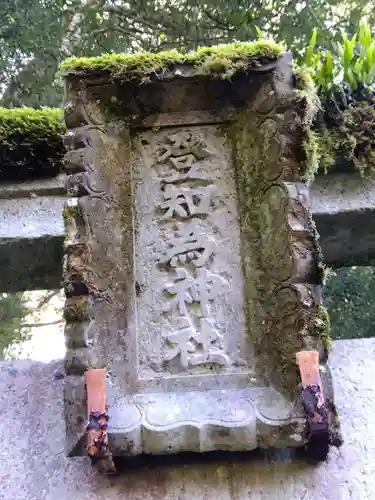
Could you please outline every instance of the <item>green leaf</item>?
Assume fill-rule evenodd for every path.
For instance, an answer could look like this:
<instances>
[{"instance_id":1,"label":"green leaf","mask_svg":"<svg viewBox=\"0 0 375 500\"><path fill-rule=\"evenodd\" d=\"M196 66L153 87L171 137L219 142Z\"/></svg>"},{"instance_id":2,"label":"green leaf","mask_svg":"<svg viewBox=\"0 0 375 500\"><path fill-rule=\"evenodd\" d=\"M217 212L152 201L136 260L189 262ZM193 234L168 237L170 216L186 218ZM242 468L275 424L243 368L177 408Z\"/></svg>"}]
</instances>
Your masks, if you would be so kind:
<instances>
[{"instance_id":1,"label":"green leaf","mask_svg":"<svg viewBox=\"0 0 375 500\"><path fill-rule=\"evenodd\" d=\"M366 47L370 46L371 42L371 31L369 26L367 24L366 27L364 40L364 44Z\"/></svg>"},{"instance_id":2,"label":"green leaf","mask_svg":"<svg viewBox=\"0 0 375 500\"><path fill-rule=\"evenodd\" d=\"M263 39L263 33L261 29L256 25L255 24L255 28L257 32L258 39Z\"/></svg>"},{"instance_id":3,"label":"green leaf","mask_svg":"<svg viewBox=\"0 0 375 500\"><path fill-rule=\"evenodd\" d=\"M312 66L314 47L315 49L317 38L317 32L318 32L317 28L314 28L313 31L308 48L306 53L305 62L308 67Z\"/></svg>"},{"instance_id":4,"label":"green leaf","mask_svg":"<svg viewBox=\"0 0 375 500\"><path fill-rule=\"evenodd\" d=\"M355 90L358 88L358 84L357 80L353 74L351 68L349 68L346 75L347 75L347 81L352 89Z\"/></svg>"},{"instance_id":5,"label":"green leaf","mask_svg":"<svg viewBox=\"0 0 375 500\"><path fill-rule=\"evenodd\" d=\"M360 21L359 39L361 46L364 46L365 44L365 34L367 26L366 22L364 21Z\"/></svg>"},{"instance_id":6,"label":"green leaf","mask_svg":"<svg viewBox=\"0 0 375 500\"><path fill-rule=\"evenodd\" d=\"M333 80L333 60L332 53L329 51L327 51L325 57L326 57L325 61L327 78L328 78L331 80Z\"/></svg>"},{"instance_id":7,"label":"green leaf","mask_svg":"<svg viewBox=\"0 0 375 500\"><path fill-rule=\"evenodd\" d=\"M354 72L357 78L363 77L363 60L359 59L355 62L354 68Z\"/></svg>"}]
</instances>

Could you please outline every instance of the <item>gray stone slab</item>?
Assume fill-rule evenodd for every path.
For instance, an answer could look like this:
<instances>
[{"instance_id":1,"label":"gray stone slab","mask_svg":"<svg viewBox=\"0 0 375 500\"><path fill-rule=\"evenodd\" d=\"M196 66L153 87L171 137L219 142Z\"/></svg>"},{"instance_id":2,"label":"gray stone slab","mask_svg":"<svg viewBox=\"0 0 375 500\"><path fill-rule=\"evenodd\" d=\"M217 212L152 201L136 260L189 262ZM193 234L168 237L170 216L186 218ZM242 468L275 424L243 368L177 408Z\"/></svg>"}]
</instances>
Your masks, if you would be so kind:
<instances>
[{"instance_id":1,"label":"gray stone slab","mask_svg":"<svg viewBox=\"0 0 375 500\"><path fill-rule=\"evenodd\" d=\"M62 216L62 208L65 200L64 197L44 196L34 196L36 197L0 199L0 239L11 238L35 238L56 236L60 236L63 231Z\"/></svg>"},{"instance_id":2,"label":"gray stone slab","mask_svg":"<svg viewBox=\"0 0 375 500\"><path fill-rule=\"evenodd\" d=\"M338 267L352 265L374 265L375 259L375 234L373 230L375 223L375 181L371 179L364 180L357 174L336 174L317 177L311 188L312 198L312 209L320 237L326 263L333 267Z\"/></svg>"},{"instance_id":3,"label":"gray stone slab","mask_svg":"<svg viewBox=\"0 0 375 500\"><path fill-rule=\"evenodd\" d=\"M41 290L48 289L52 290L61 288L62 272L63 246L64 237L61 235L52 236L47 235L36 238L5 238L0 240L0 292L12 293L29 290Z\"/></svg>"},{"instance_id":4,"label":"gray stone slab","mask_svg":"<svg viewBox=\"0 0 375 500\"><path fill-rule=\"evenodd\" d=\"M205 125L142 132L132 141L130 162L127 158L123 141L92 129L79 130L79 134L91 134L86 141L90 148L67 155L67 163L79 157L92 166L86 175L73 178L71 184L85 183L86 191L66 209L66 281L73 284L81 278L95 294L99 289L98 300L88 300L78 292L67 299L65 311L67 320L67 339L72 340L72 325L80 321L91 342L85 346L72 346L67 353L65 368L73 380L66 387L65 397L68 428L67 439L69 454L80 452L82 425L77 425L77 415L85 409L76 387L87 367L107 367L111 388L107 401L114 416L108 430L113 456L144 453L169 454L189 451L240 450L277 445L304 446L306 420L299 400L295 402L294 391L300 380L294 357L291 362L293 373L286 381L285 357L271 362L270 332L264 331L274 321L272 334L280 340L288 330L288 346L294 334L297 339L305 321L308 332L315 312L310 292L300 281L309 277L315 263L310 253L310 239L302 261L286 249L289 235L298 231L295 246L302 249L312 228L304 216L292 216L294 205L306 199L305 185L290 182L272 191L262 205L262 252L267 264L262 263L264 276L269 272L272 284L283 280L283 291L274 300L273 312L264 312L262 323L255 321L255 298L259 292L256 279L254 239L249 236L245 243L243 233L249 235L250 225L240 227L237 189L229 141L221 135L217 125ZM303 306L303 322L291 318L289 331L275 316L283 316L283 304L293 304L293 313L298 317ZM245 314L252 315L252 325L245 322ZM88 255L80 250L83 241ZM279 245L281 252L271 256ZM254 369L262 363L263 371Z\"/></svg>"},{"instance_id":5,"label":"gray stone slab","mask_svg":"<svg viewBox=\"0 0 375 500\"><path fill-rule=\"evenodd\" d=\"M41 181L34 181L17 184L0 184L0 292L14 292L38 289L57 289L61 287L61 272L63 253L63 243L64 239L63 230L62 210L66 199L62 195L64 191L64 176L53 179L49 179Z\"/></svg>"},{"instance_id":6,"label":"gray stone slab","mask_svg":"<svg viewBox=\"0 0 375 500\"><path fill-rule=\"evenodd\" d=\"M140 462L125 462L118 477L108 478L102 477L91 467L88 458L65 458L65 432L63 416L63 380L55 380L54 373L63 366L60 360L46 364L23 360L0 364L0 402L2 410L0 425L1 449L0 500L118 500L122 499L133 500L244 500L282 500L286 498L296 500L371 500L375 493L375 422L373 416L375 412L375 390L371 381L375 370L375 339L335 341L330 364L333 370L336 400L343 428L344 444L340 450L332 450L327 462L314 467L302 461L280 461L255 459L249 454L212 455L204 459L202 457L142 458Z\"/></svg>"},{"instance_id":7,"label":"gray stone slab","mask_svg":"<svg viewBox=\"0 0 375 500\"><path fill-rule=\"evenodd\" d=\"M316 178L311 187L312 205L314 216L329 215L333 216L337 214L365 210L375 209L375 179L363 179L357 171L352 173L320 175Z\"/></svg>"},{"instance_id":8,"label":"gray stone slab","mask_svg":"<svg viewBox=\"0 0 375 500\"><path fill-rule=\"evenodd\" d=\"M111 419L108 430L111 449L116 456L145 453L152 454L176 454L182 452L205 452L218 450L237 451L247 451L258 447L259 436L264 437L265 428L270 427L269 434L280 433L280 428L285 427L284 445L300 445L305 424L305 420L292 404L270 386L230 391L184 392L135 396L131 398L116 398L110 393L108 401L111 408ZM292 421L295 426L292 432L290 426Z\"/></svg>"},{"instance_id":9,"label":"gray stone slab","mask_svg":"<svg viewBox=\"0 0 375 500\"><path fill-rule=\"evenodd\" d=\"M0 199L21 198L28 198L38 196L45 196L66 195L66 174L60 174L56 177L38 180L34 180L15 183L5 182L7 183L0 183Z\"/></svg>"}]
</instances>

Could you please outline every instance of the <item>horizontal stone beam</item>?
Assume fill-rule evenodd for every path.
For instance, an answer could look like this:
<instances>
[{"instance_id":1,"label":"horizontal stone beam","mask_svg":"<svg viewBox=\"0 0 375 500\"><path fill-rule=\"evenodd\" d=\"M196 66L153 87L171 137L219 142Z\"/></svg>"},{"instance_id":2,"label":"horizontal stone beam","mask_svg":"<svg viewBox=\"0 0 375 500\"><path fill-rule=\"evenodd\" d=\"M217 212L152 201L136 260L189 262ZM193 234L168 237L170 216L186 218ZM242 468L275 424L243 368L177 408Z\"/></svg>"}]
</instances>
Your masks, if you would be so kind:
<instances>
[{"instance_id":1,"label":"horizontal stone beam","mask_svg":"<svg viewBox=\"0 0 375 500\"><path fill-rule=\"evenodd\" d=\"M61 287L61 274L64 236L63 231L62 210L65 199L64 177L54 179L30 182L19 184L0 185L0 293L42 289L57 289Z\"/></svg>"},{"instance_id":2,"label":"horizontal stone beam","mask_svg":"<svg viewBox=\"0 0 375 500\"><path fill-rule=\"evenodd\" d=\"M326 264L332 267L341 267L355 265L363 266L375 264L375 180L363 180L358 173L347 173L318 176L311 187L313 217L318 230Z\"/></svg>"},{"instance_id":3,"label":"horizontal stone beam","mask_svg":"<svg viewBox=\"0 0 375 500\"><path fill-rule=\"evenodd\" d=\"M63 250L63 229L62 210L64 202L64 177L51 180L25 183L18 185L0 186L0 292L12 292L35 289L55 289L60 288ZM313 216L319 233L326 263L332 267L339 267L351 265L374 265L375 259L375 181L365 181L354 173L319 176L311 187Z\"/></svg>"}]
</instances>

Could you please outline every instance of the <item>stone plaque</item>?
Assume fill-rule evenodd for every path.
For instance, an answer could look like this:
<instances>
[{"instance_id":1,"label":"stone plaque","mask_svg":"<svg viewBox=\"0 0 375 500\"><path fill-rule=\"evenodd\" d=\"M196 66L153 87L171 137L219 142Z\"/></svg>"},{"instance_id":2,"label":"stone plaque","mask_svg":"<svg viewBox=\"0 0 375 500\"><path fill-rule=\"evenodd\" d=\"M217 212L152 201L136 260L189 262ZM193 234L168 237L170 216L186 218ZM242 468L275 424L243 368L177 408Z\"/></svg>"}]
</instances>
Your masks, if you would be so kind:
<instances>
[{"instance_id":1,"label":"stone plaque","mask_svg":"<svg viewBox=\"0 0 375 500\"><path fill-rule=\"evenodd\" d=\"M172 378L179 384L179 375L189 375L188 385L205 385L226 374L253 373L251 344L247 341L244 310L244 283L240 253L240 235L237 208L237 193L233 166L228 160L228 148L218 136L216 126L195 127L179 129L164 129L159 132L144 132L137 139L132 163L134 177L136 230L135 234L136 280L139 291L137 298L137 336L139 375L142 379L150 379L150 386L155 376Z\"/></svg>"},{"instance_id":2,"label":"stone plaque","mask_svg":"<svg viewBox=\"0 0 375 500\"><path fill-rule=\"evenodd\" d=\"M65 310L67 346L65 394L68 446L71 455L84 453L82 444L87 422L84 374L96 367L98 376L107 372L108 445L113 455L221 450L249 450L261 446L303 446L308 440L306 410L301 404L300 375L296 354L306 349L321 354L304 359L319 359L328 408L334 408L326 353L321 332L321 263L315 230L309 211L308 190L302 179L303 111L295 99L293 74L289 62L281 58L267 73L235 83L202 83L200 90L193 72L181 82L169 75L168 82L134 86L126 91L120 82L98 83L70 78L67 95L67 151L68 191L72 198L65 209L66 233L64 272L67 298ZM330 419L330 426L336 429L338 420ZM116 103L116 115L107 112Z\"/></svg>"}]
</instances>

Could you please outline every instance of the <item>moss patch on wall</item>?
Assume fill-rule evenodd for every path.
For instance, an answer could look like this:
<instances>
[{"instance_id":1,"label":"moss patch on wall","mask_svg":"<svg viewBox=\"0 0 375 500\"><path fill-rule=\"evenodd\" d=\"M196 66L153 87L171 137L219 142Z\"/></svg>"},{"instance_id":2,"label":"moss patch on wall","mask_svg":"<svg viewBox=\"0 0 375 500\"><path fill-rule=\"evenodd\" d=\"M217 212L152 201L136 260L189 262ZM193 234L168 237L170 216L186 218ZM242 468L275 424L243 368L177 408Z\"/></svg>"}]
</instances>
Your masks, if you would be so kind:
<instances>
[{"instance_id":1,"label":"moss patch on wall","mask_svg":"<svg viewBox=\"0 0 375 500\"><path fill-rule=\"evenodd\" d=\"M319 98L316 92L316 88L313 79L311 70L306 67L300 67L294 64L293 72L294 70L295 85L294 94L297 107L300 108L302 119L302 149L304 156L302 160L305 172L303 177L305 181L309 183L313 181L320 165L320 152L318 140L316 133L313 129L313 125L314 119L320 106Z\"/></svg>"},{"instance_id":2,"label":"moss patch on wall","mask_svg":"<svg viewBox=\"0 0 375 500\"><path fill-rule=\"evenodd\" d=\"M61 169L64 150L62 135L65 131L62 110L53 108L47 108L39 110L27 108L18 108L12 109L0 108L0 162L1 166L0 175L0 181L26 180L30 179L56 175Z\"/></svg>"},{"instance_id":3,"label":"moss patch on wall","mask_svg":"<svg viewBox=\"0 0 375 500\"><path fill-rule=\"evenodd\" d=\"M344 106L338 90L336 95L317 95L311 68L294 66L294 70L296 81L296 87L295 91L296 99L301 101L306 110L305 147L307 168L305 178L306 182L312 182L319 171L327 173L333 166L340 164L348 166L352 165L356 169L364 176L371 176L375 171L375 96L353 99L350 105Z\"/></svg>"},{"instance_id":4,"label":"moss patch on wall","mask_svg":"<svg viewBox=\"0 0 375 500\"><path fill-rule=\"evenodd\" d=\"M328 352L330 343L329 319L325 313L325 309L314 300L311 307L305 309L302 300L294 299L294 292L279 285L288 279L285 271L293 272L292 255L292 241L296 241L313 252L314 264L310 267L306 285L317 300L324 282L324 271L323 258L314 222L309 214L303 213L304 221L310 230L304 241L300 234L290 239L287 211L293 209L288 204L293 203L286 191L284 220L274 228L268 220L275 220L284 204L281 185L279 189L280 205L275 197L273 208L265 196L273 182L269 179L279 179L292 183L301 180L312 180L319 167L318 139L313 129L313 123L320 104L311 73L303 68L293 68L294 85L285 90L283 75L271 75L264 80L265 90L269 84L278 97L272 106L273 92L269 94L269 105L260 99L261 91L255 99L256 105L261 107L258 115L256 108L241 111L236 124L228 132L234 141L236 170L238 179L242 240L245 247L245 292L250 305L247 311L247 319L255 348L258 369L273 381L279 389L287 394L297 386L300 377L295 355L300 349L321 347Z\"/></svg>"},{"instance_id":5,"label":"moss patch on wall","mask_svg":"<svg viewBox=\"0 0 375 500\"><path fill-rule=\"evenodd\" d=\"M274 60L284 52L283 46L275 43L262 40L250 43L237 43L201 48L194 52L182 53L175 50L156 53L121 54L107 54L99 57L83 58L69 58L60 65L59 73L64 76L72 74L77 74L84 76L97 71L107 71L114 78L122 80L147 80L154 74L163 70L169 69L176 65L189 65L196 69L197 74L206 75L217 78L229 78L237 72L261 66L270 60Z\"/></svg>"},{"instance_id":6,"label":"moss patch on wall","mask_svg":"<svg viewBox=\"0 0 375 500\"><path fill-rule=\"evenodd\" d=\"M323 121L317 123L315 133L318 139L320 163L321 168L326 172L334 165L339 156L352 163L357 170L364 176L370 176L374 174L375 170L375 97L368 100L362 100L354 103L336 116L334 124L328 124Z\"/></svg>"},{"instance_id":7,"label":"moss patch on wall","mask_svg":"<svg viewBox=\"0 0 375 500\"><path fill-rule=\"evenodd\" d=\"M317 314L313 321L312 328L313 335L318 339L321 339L323 347L327 355L331 351L332 347L331 330L330 318L328 311L324 306L320 305L318 309Z\"/></svg>"}]
</instances>

